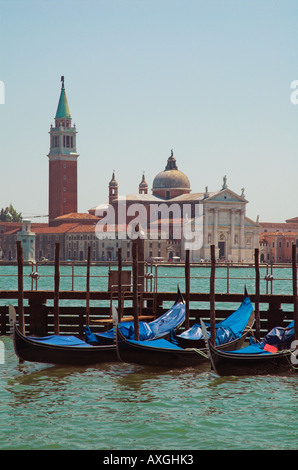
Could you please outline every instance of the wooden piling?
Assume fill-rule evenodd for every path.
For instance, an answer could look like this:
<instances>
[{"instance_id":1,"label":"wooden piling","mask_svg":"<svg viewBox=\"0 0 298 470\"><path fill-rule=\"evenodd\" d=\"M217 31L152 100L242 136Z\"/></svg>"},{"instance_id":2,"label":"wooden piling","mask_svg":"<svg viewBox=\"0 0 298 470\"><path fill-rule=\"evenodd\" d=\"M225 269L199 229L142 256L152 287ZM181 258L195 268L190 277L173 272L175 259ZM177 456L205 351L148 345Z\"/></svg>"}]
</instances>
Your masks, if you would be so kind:
<instances>
[{"instance_id":1,"label":"wooden piling","mask_svg":"<svg viewBox=\"0 0 298 470\"><path fill-rule=\"evenodd\" d=\"M256 247L254 255L255 261L255 335L258 340L260 339L260 311L259 307L260 299L260 279L259 258L259 249L257 248Z\"/></svg>"},{"instance_id":2,"label":"wooden piling","mask_svg":"<svg viewBox=\"0 0 298 470\"><path fill-rule=\"evenodd\" d=\"M86 283L86 325L89 325L90 311L90 273L91 253L91 249L90 244L87 249L87 264Z\"/></svg>"},{"instance_id":3,"label":"wooden piling","mask_svg":"<svg viewBox=\"0 0 298 470\"><path fill-rule=\"evenodd\" d=\"M186 250L185 263L185 305L186 309L185 322L185 328L187 331L190 327L189 314L189 310L190 290L190 259L189 254L190 256L189 250Z\"/></svg>"},{"instance_id":4,"label":"wooden piling","mask_svg":"<svg viewBox=\"0 0 298 470\"><path fill-rule=\"evenodd\" d=\"M132 245L133 265L133 306L134 328L134 339L138 341L139 339L139 321L138 314L139 316L139 311L138 304L139 306L138 297L138 246L137 241L134 240Z\"/></svg>"},{"instance_id":5,"label":"wooden piling","mask_svg":"<svg viewBox=\"0 0 298 470\"><path fill-rule=\"evenodd\" d=\"M211 263L210 284L210 318L211 342L214 346L215 344L215 271L216 267L215 252L215 245L211 245L210 247L211 253Z\"/></svg>"},{"instance_id":6,"label":"wooden piling","mask_svg":"<svg viewBox=\"0 0 298 470\"><path fill-rule=\"evenodd\" d=\"M122 302L123 296L122 277L122 249L120 248L118 248L118 321L121 322L123 305L123 300Z\"/></svg>"},{"instance_id":7,"label":"wooden piling","mask_svg":"<svg viewBox=\"0 0 298 470\"><path fill-rule=\"evenodd\" d=\"M59 261L60 247L60 243L55 243L55 262L54 283L54 332L57 336L58 335L60 334L59 313L59 298L60 280Z\"/></svg>"},{"instance_id":8,"label":"wooden piling","mask_svg":"<svg viewBox=\"0 0 298 470\"><path fill-rule=\"evenodd\" d=\"M292 244L292 274L293 292L294 318L294 328L295 340L298 340L298 315L297 294L297 265L296 248L296 244Z\"/></svg>"},{"instance_id":9,"label":"wooden piling","mask_svg":"<svg viewBox=\"0 0 298 470\"><path fill-rule=\"evenodd\" d=\"M18 275L18 312L19 324L19 328L22 334L25 334L25 328L24 307L24 301L23 280L23 252L22 248L21 241L16 241L17 247L17 253Z\"/></svg>"}]
</instances>

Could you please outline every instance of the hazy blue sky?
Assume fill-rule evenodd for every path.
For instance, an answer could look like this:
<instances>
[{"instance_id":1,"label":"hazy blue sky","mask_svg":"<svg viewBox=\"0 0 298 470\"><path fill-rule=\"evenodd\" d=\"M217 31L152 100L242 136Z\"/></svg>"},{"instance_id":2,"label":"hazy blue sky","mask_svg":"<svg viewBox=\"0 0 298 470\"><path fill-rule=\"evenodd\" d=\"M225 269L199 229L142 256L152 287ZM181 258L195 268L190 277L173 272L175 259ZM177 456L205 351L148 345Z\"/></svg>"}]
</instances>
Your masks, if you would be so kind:
<instances>
[{"instance_id":1,"label":"hazy blue sky","mask_svg":"<svg viewBox=\"0 0 298 470\"><path fill-rule=\"evenodd\" d=\"M60 92L60 76L65 75L65 86L72 117L77 129L79 211L86 212L89 208L107 200L108 184L114 168L120 194L136 193L144 170L150 189L155 175L164 168L172 148L179 168L188 175L193 192L220 190L224 174L230 189L240 194L243 187L248 200L247 215L255 221L258 214L261 221L281 221L298 215L298 106L291 103L291 82L298 79L298 0L76 0L0 0L0 79L5 85L5 104L0 105L1 136L0 141L1 169L0 207L12 204L26 216L48 214L48 171L49 129L54 120Z\"/></svg>"}]
</instances>

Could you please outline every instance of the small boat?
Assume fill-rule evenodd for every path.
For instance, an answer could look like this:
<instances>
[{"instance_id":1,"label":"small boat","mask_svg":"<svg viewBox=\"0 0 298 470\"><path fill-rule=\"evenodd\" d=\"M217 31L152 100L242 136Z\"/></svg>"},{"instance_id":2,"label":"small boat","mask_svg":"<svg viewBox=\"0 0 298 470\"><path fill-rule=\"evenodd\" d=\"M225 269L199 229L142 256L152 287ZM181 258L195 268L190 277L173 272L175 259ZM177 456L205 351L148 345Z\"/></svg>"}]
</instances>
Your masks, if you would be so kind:
<instances>
[{"instance_id":1,"label":"small boat","mask_svg":"<svg viewBox=\"0 0 298 470\"><path fill-rule=\"evenodd\" d=\"M206 346L204 340L199 344L203 347L189 347L183 348L175 341L175 336L171 335L169 340L163 338L161 339L141 340L137 341L133 338L127 339L122 333L119 327L117 329L117 348L119 359L125 362L148 366L155 366L175 368L193 367L201 364L209 360ZM223 342L217 347L221 349L235 349L241 346L250 332L254 321L254 311L249 297L246 296L238 309L226 319L226 329L230 329L237 324L238 337L233 339L231 335L226 335L227 342ZM241 333L239 330L239 322L242 323ZM219 333L223 328L216 328ZM222 323L221 321L217 326Z\"/></svg>"},{"instance_id":2,"label":"small boat","mask_svg":"<svg viewBox=\"0 0 298 470\"><path fill-rule=\"evenodd\" d=\"M77 366L97 364L107 362L114 362L118 361L117 351L115 344L94 346L74 336L62 335L53 335L42 337L32 337L23 335L14 323L13 333L14 349L16 354L20 360L24 361L62 365L73 365Z\"/></svg>"},{"instance_id":3,"label":"small boat","mask_svg":"<svg viewBox=\"0 0 298 470\"><path fill-rule=\"evenodd\" d=\"M179 328L185 322L185 301L178 286L176 299L172 307L162 315L156 319L150 322L139 321L139 336L140 340L147 340L163 338L167 337L172 332ZM85 328L86 341L91 344L95 345L102 344L115 344L115 338L116 332L115 327L105 332L99 333L92 333L89 327L87 325ZM123 321L118 324L118 326L124 337L134 339L134 321Z\"/></svg>"},{"instance_id":4,"label":"small boat","mask_svg":"<svg viewBox=\"0 0 298 470\"><path fill-rule=\"evenodd\" d=\"M241 347L247 335L243 336L243 333L251 329L254 322L254 310L245 286L244 296L243 300L238 309L225 319L215 324L215 329L216 335L215 339L217 347L218 346L229 343L229 349L237 349ZM201 349L205 347L205 338L202 330L202 326L200 323L196 323L189 329L179 334L173 333L171 339L171 341L184 349L193 347ZM210 336L210 329L208 332L208 336ZM205 327L207 324L205 321Z\"/></svg>"},{"instance_id":5,"label":"small boat","mask_svg":"<svg viewBox=\"0 0 298 470\"><path fill-rule=\"evenodd\" d=\"M117 353L115 338L116 330L113 328L103 340L102 335L98 335L91 332L89 327L86 328L85 340L69 335L52 335L41 337L27 336L22 334L16 325L15 314L10 314L10 318L14 317L12 324L15 354L23 361L65 365L89 365L107 362L114 362L119 361ZM161 337L169 333L171 329L180 326L183 322L185 318L185 303L178 287L178 292L176 300L172 308L159 318L143 326L144 336ZM119 324L122 329L123 333L129 337L134 334L133 322L123 322ZM115 323L117 316L117 311L113 307L113 318Z\"/></svg>"},{"instance_id":6,"label":"small boat","mask_svg":"<svg viewBox=\"0 0 298 470\"><path fill-rule=\"evenodd\" d=\"M208 353L214 372L221 376L231 376L262 375L283 373L287 370L294 369L294 364L297 364L298 350L292 347L294 339L294 320L286 328L280 327L275 327L264 337L262 341L258 342L251 336L249 345L238 350L228 351L223 351L211 344L208 338Z\"/></svg>"}]
</instances>

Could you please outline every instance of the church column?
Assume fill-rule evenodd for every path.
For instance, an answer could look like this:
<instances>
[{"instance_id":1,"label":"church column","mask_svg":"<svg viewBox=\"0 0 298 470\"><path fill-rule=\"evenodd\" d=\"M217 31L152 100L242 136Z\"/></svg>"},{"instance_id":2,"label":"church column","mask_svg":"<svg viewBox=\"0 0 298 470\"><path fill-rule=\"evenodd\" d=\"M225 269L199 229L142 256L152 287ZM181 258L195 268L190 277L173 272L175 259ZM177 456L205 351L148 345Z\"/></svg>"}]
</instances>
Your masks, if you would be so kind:
<instances>
[{"instance_id":1,"label":"church column","mask_svg":"<svg viewBox=\"0 0 298 470\"><path fill-rule=\"evenodd\" d=\"M240 211L240 248L245 248L245 241L244 224L244 210L243 207Z\"/></svg>"},{"instance_id":2,"label":"church column","mask_svg":"<svg viewBox=\"0 0 298 470\"><path fill-rule=\"evenodd\" d=\"M231 249L234 248L235 244L235 209L231 209L231 236L230 247Z\"/></svg>"},{"instance_id":3,"label":"church column","mask_svg":"<svg viewBox=\"0 0 298 470\"><path fill-rule=\"evenodd\" d=\"M203 227L203 244L205 248L208 246L208 226L209 222L208 221L208 217L209 213L208 208L205 207L204 210Z\"/></svg>"},{"instance_id":4,"label":"church column","mask_svg":"<svg viewBox=\"0 0 298 470\"><path fill-rule=\"evenodd\" d=\"M213 236L215 248L218 248L218 208L215 208L214 211L214 231Z\"/></svg>"}]
</instances>

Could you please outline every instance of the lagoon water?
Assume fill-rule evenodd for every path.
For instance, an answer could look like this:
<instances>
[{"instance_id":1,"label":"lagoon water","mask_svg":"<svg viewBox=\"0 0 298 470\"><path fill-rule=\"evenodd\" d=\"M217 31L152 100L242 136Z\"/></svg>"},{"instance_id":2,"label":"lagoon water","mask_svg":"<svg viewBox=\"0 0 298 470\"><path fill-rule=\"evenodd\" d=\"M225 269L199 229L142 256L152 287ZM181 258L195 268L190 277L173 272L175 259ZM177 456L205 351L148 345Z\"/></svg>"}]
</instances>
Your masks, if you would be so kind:
<instances>
[{"instance_id":1,"label":"lagoon water","mask_svg":"<svg viewBox=\"0 0 298 470\"><path fill-rule=\"evenodd\" d=\"M5 450L160 450L229 450L252 449L293 450L298 448L297 426L298 410L298 375L253 377L233 377L219 378L211 371L208 363L201 367L182 370L160 370L121 363L107 364L96 367L64 367L27 363L20 364L14 353L11 337L0 338L4 345L5 359L0 368L0 449ZM232 275L244 278L231 281L230 292L242 292L244 281L250 292L254 291L254 270L239 270ZM183 290L183 268L162 269L163 278L159 279L159 290L176 290L177 278L170 280L170 275L181 276L179 283ZM0 271L0 289L16 289L16 279L6 275L15 272L15 267L2 267ZM208 271L192 273L192 289L197 288L204 292L208 291ZM276 282L276 288L291 293L290 269L279 274L286 280ZM39 289L53 288L52 277L40 277ZM91 287L101 289L107 279L92 278ZM84 289L84 277L75 279L75 289ZM25 289L30 289L29 268L25 268ZM42 266L39 273L51 274L54 269L50 266ZM217 289L222 292L227 281L218 279ZM70 279L61 277L65 289L70 289ZM102 275L105 268L94 268L93 274ZM67 273L68 267L62 267L61 273ZM78 268L83 276L85 268Z\"/></svg>"}]
</instances>

